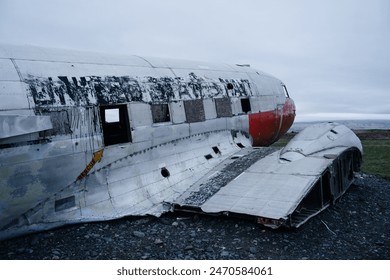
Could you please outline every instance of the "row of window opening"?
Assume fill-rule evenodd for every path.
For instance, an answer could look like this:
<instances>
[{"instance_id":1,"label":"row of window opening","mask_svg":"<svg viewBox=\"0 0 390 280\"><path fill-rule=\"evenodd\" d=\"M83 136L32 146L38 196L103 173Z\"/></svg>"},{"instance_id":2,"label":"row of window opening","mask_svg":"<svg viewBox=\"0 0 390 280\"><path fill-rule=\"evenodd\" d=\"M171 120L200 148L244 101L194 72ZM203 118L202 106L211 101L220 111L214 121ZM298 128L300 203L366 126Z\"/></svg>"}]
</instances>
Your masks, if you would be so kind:
<instances>
[{"instance_id":1,"label":"row of window opening","mask_svg":"<svg viewBox=\"0 0 390 280\"><path fill-rule=\"evenodd\" d=\"M102 122L103 133L105 145L111 145L120 143L131 142L131 133L129 123L127 105L108 105L100 107L100 114ZM195 100L189 100L183 101L186 121L188 123L201 122L206 120L204 106L202 98ZM161 103L159 104L151 104L151 110L153 123L163 123L172 121L169 105L166 103ZM216 115L218 118L225 117L232 117L232 107L229 98L220 98L215 100ZM249 98L240 98L242 112L246 114L251 111L251 106Z\"/></svg>"},{"instance_id":2,"label":"row of window opening","mask_svg":"<svg viewBox=\"0 0 390 280\"><path fill-rule=\"evenodd\" d=\"M205 116L203 103L201 99L195 100L184 101L184 106L187 122L197 122L205 120ZM169 107L167 103L162 103L160 104L151 104L151 110L153 123L157 123L170 122L171 118ZM232 109L230 101L228 98L220 98L215 100L216 114L218 118L225 117L232 117ZM113 108L106 108L104 114L104 123L116 123L120 122L120 107ZM244 98L240 100L242 112L246 114L251 111L251 106L249 98Z\"/></svg>"},{"instance_id":3,"label":"row of window opening","mask_svg":"<svg viewBox=\"0 0 390 280\"><path fill-rule=\"evenodd\" d=\"M186 117L186 120L188 123L205 121L205 111L204 107L203 100L197 99L199 100L192 100L184 101L184 109ZM162 103L160 104L151 104L152 117L153 123L171 122L171 117L168 103ZM216 114L217 118L228 117L233 116L231 104L229 98L220 98L215 100L215 104ZM242 112L246 114L251 111L251 107L249 98L244 98L240 100Z\"/></svg>"}]
</instances>

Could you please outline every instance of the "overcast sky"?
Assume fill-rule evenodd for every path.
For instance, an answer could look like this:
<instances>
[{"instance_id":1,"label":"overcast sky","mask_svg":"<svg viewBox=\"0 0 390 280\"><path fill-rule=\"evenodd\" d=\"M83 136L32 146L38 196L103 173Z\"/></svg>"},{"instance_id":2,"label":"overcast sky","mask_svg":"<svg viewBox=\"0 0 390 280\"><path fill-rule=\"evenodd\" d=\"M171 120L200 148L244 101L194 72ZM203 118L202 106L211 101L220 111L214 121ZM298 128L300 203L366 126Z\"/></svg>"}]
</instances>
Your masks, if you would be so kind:
<instances>
[{"instance_id":1,"label":"overcast sky","mask_svg":"<svg viewBox=\"0 0 390 280\"><path fill-rule=\"evenodd\" d=\"M113 53L231 63L245 63L280 78L286 85L297 106L297 120L325 120L365 118L390 119L390 1L386 0L296 0L186 0L41 0L0 0L0 42Z\"/></svg>"}]
</instances>

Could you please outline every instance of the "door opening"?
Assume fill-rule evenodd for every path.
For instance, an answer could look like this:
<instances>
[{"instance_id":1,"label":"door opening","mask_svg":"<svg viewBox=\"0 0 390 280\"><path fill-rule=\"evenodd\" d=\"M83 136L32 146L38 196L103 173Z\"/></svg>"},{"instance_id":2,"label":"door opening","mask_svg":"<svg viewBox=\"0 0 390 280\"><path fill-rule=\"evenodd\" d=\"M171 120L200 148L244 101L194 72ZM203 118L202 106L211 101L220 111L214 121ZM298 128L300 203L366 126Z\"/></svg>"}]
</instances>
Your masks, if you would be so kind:
<instances>
[{"instance_id":1,"label":"door opening","mask_svg":"<svg viewBox=\"0 0 390 280\"><path fill-rule=\"evenodd\" d=\"M100 112L104 139L104 143L106 146L111 145L122 143L131 142L131 137L129 121L127 107L127 105L108 105L106 106L100 106Z\"/></svg>"}]
</instances>

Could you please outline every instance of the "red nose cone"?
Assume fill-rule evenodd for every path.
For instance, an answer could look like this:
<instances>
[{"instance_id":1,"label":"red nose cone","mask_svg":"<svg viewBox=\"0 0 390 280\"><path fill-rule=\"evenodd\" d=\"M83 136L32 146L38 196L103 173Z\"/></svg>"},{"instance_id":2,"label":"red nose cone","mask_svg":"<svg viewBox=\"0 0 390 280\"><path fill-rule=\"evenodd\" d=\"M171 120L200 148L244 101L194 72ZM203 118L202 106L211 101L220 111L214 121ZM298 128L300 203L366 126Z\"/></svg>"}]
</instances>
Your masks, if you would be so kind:
<instances>
[{"instance_id":1,"label":"red nose cone","mask_svg":"<svg viewBox=\"0 0 390 280\"><path fill-rule=\"evenodd\" d=\"M289 98L287 98L283 107L283 118L281 128L279 132L279 134L278 139L285 134L292 125L294 121L296 114L296 109L295 104L293 100Z\"/></svg>"},{"instance_id":2,"label":"red nose cone","mask_svg":"<svg viewBox=\"0 0 390 280\"><path fill-rule=\"evenodd\" d=\"M292 99L287 98L284 105L281 109L276 109L273 111L255 113L249 115L249 132L252 138L252 146L267 146L277 141L280 137L286 133L293 123L295 118L295 105Z\"/></svg>"}]
</instances>

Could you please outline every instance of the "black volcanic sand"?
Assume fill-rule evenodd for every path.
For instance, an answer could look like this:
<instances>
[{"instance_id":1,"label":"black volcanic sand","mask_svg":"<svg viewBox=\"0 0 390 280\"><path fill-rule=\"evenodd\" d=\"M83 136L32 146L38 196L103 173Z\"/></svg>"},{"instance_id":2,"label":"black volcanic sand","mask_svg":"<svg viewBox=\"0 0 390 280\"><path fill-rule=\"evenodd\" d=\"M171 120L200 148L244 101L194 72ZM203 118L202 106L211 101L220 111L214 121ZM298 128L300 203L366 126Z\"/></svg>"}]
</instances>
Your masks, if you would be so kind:
<instances>
[{"instance_id":1,"label":"black volcanic sand","mask_svg":"<svg viewBox=\"0 0 390 280\"><path fill-rule=\"evenodd\" d=\"M161 217L129 217L113 221L75 225L12 239L0 242L0 259L20 260L47 259L174 259L298 259L356 259L361 260L376 259L390 259L390 182L374 176L359 173L354 183L336 204L328 208L297 229L285 229L273 230L256 224L252 221L226 217L216 217L193 214L172 213Z\"/></svg>"}]
</instances>

